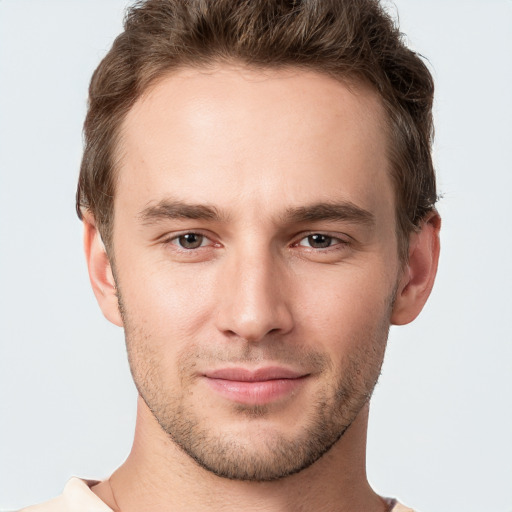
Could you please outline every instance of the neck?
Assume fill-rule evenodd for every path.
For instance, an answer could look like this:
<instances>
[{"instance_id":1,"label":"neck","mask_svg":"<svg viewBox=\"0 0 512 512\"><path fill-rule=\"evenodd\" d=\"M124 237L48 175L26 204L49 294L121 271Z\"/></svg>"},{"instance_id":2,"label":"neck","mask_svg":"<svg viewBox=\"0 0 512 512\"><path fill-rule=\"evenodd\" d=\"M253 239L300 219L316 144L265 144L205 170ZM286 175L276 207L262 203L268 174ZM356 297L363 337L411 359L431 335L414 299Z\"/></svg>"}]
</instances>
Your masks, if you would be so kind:
<instances>
[{"instance_id":1,"label":"neck","mask_svg":"<svg viewBox=\"0 0 512 512\"><path fill-rule=\"evenodd\" d=\"M290 512L335 510L340 512L357 510L374 511L385 511L385 505L381 498L374 493L367 481L365 466L368 406L364 407L354 422L337 443L323 456L308 468L294 475L270 482L251 482L231 480L219 477L197 465L193 460L172 442L162 430L143 401L139 398L135 438L131 453L123 465L108 480L94 487L93 491L116 512L129 512L143 510L150 512L177 511L237 511L242 507L244 511Z\"/></svg>"}]
</instances>

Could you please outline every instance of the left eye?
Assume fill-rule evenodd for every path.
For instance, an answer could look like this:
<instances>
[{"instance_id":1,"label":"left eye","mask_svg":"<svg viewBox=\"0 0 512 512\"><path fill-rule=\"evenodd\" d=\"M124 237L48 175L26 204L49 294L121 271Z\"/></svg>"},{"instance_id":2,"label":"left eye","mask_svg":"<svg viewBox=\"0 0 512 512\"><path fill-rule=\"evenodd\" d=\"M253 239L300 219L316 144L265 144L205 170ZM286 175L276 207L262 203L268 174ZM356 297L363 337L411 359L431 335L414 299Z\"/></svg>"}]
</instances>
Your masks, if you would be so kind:
<instances>
[{"instance_id":1,"label":"left eye","mask_svg":"<svg viewBox=\"0 0 512 512\"><path fill-rule=\"evenodd\" d=\"M195 249L207 245L208 239L203 235L196 233L187 233L182 235L175 237L177 238L172 239L172 243L179 246L184 249Z\"/></svg>"},{"instance_id":2,"label":"left eye","mask_svg":"<svg viewBox=\"0 0 512 512\"><path fill-rule=\"evenodd\" d=\"M298 245L319 249L327 248L331 246L343 242L339 239L325 234L317 234L312 234L302 239Z\"/></svg>"}]
</instances>

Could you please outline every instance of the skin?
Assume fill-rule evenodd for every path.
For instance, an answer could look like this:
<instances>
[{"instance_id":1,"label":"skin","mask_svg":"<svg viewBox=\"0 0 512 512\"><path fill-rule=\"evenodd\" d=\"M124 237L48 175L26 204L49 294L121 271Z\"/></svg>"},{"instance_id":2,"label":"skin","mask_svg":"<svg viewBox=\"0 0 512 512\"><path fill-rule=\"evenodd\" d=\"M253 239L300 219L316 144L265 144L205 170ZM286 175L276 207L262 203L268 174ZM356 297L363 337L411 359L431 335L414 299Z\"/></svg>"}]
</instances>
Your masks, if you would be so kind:
<instances>
[{"instance_id":1,"label":"skin","mask_svg":"<svg viewBox=\"0 0 512 512\"><path fill-rule=\"evenodd\" d=\"M433 212L410 238L409 261L404 265L398 260L394 193L388 167L384 110L376 93L361 84L349 87L321 74L292 69L264 71L223 64L209 70L183 69L160 80L138 100L123 122L114 213L112 268L90 213L85 217L85 245L92 285L103 312L110 321L125 328L131 370L140 395L134 446L128 459L108 480L92 488L113 510L241 510L316 510L385 510L384 502L369 487L364 470L368 401L380 371L390 325L411 322L421 310L431 290L437 267L439 219ZM235 367L250 371L283 367L299 376L290 390L274 394L250 384L248 394L225 393L211 373Z\"/></svg>"}]
</instances>

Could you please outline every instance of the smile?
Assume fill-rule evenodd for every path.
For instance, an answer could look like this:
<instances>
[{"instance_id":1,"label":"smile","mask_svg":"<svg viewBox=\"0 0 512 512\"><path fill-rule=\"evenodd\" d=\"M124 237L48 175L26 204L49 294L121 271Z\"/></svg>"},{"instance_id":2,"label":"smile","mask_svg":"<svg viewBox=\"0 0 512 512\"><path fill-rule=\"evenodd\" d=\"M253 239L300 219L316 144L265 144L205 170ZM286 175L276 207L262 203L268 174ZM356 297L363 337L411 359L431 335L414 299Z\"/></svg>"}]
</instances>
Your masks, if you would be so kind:
<instances>
[{"instance_id":1,"label":"smile","mask_svg":"<svg viewBox=\"0 0 512 512\"><path fill-rule=\"evenodd\" d=\"M242 368L228 368L210 371L204 374L207 385L215 392L227 399L238 403L254 405L261 405L289 397L295 393L303 384L310 374L299 373L286 368L274 367L269 367L256 370L249 370Z\"/></svg>"}]
</instances>

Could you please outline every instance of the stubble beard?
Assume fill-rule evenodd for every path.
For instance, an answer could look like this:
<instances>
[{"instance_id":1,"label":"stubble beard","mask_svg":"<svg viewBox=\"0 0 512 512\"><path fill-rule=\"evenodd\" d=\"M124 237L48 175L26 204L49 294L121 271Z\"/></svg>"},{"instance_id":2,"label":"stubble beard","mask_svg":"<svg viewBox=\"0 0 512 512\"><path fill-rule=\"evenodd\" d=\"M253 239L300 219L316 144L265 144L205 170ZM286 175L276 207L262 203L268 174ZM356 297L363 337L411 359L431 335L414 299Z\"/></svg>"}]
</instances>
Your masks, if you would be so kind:
<instances>
[{"instance_id":1,"label":"stubble beard","mask_svg":"<svg viewBox=\"0 0 512 512\"><path fill-rule=\"evenodd\" d=\"M302 471L317 461L336 444L350 426L370 398L380 372L380 365L371 381L361 390L348 379L341 378L328 390L324 388L318 391L314 404L310 409L303 427L291 437L286 435L275 429L262 432L261 440L253 437L239 438L210 431L207 422L197 415L193 407L178 401L163 404L145 390L140 394L162 428L177 446L203 468L220 477L235 480L260 482L278 480ZM264 405L238 405L233 406L233 411L244 421L264 421L266 417L272 418L272 407Z\"/></svg>"},{"instance_id":2,"label":"stubble beard","mask_svg":"<svg viewBox=\"0 0 512 512\"><path fill-rule=\"evenodd\" d=\"M259 482L277 480L299 472L312 465L334 446L347 430L370 398L379 376L389 329L389 315L369 332L363 333L349 344L358 349L336 365L339 375L319 388L302 427L291 437L274 428L262 433L257 443L249 436L235 436L209 428L208 420L203 417L193 401L189 401L193 370L198 363L206 360L238 362L270 361L286 363L307 361L320 374L329 372L334 375L332 361L324 354L283 344L274 339L266 345L240 342L243 346L237 354L218 354L188 351L181 356L176 367L180 375L181 389L170 389L164 385L166 369L160 366L161 356L152 352L151 336L139 326L133 326L119 295L120 308L123 316L130 367L138 392L169 439L200 466L216 475L227 479ZM263 421L272 415L271 406L233 404L232 412L245 421Z\"/></svg>"}]
</instances>

